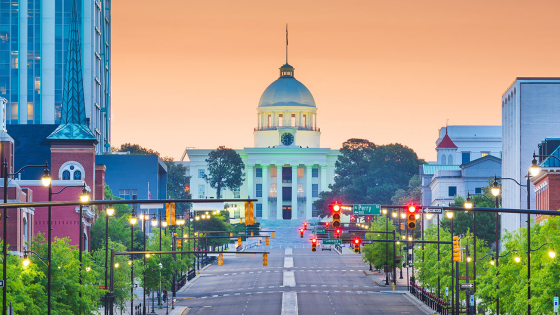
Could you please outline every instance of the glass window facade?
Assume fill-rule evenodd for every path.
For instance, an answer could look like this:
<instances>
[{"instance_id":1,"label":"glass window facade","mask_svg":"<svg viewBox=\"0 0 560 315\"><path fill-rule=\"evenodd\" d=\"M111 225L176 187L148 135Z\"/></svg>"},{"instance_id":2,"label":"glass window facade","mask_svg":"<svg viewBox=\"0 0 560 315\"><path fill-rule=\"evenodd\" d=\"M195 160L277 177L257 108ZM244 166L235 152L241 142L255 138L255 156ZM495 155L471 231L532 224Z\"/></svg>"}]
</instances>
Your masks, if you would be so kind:
<instances>
[{"instance_id":1,"label":"glass window facade","mask_svg":"<svg viewBox=\"0 0 560 315\"><path fill-rule=\"evenodd\" d=\"M256 197L262 197L262 184L256 184Z\"/></svg>"},{"instance_id":2,"label":"glass window facade","mask_svg":"<svg viewBox=\"0 0 560 315\"><path fill-rule=\"evenodd\" d=\"M453 197L457 195L457 187L455 186L449 186L448 189L448 195L449 197Z\"/></svg>"},{"instance_id":3,"label":"glass window facade","mask_svg":"<svg viewBox=\"0 0 560 315\"><path fill-rule=\"evenodd\" d=\"M471 155L470 152L462 152L462 164L464 164L469 163L471 158L470 155Z\"/></svg>"},{"instance_id":4,"label":"glass window facade","mask_svg":"<svg viewBox=\"0 0 560 315\"><path fill-rule=\"evenodd\" d=\"M19 84L19 35L18 30L19 26L18 13L18 0L2 0L0 3L0 91L0 97L4 98L8 101L7 118L7 123L18 123Z\"/></svg>"},{"instance_id":5,"label":"glass window facade","mask_svg":"<svg viewBox=\"0 0 560 315\"><path fill-rule=\"evenodd\" d=\"M312 184L312 197L319 197L319 191L318 186L320 185L316 184Z\"/></svg>"},{"instance_id":6,"label":"glass window facade","mask_svg":"<svg viewBox=\"0 0 560 315\"><path fill-rule=\"evenodd\" d=\"M234 198L240 198L240 188L236 188L238 189L234 189L233 192Z\"/></svg>"},{"instance_id":7,"label":"glass window facade","mask_svg":"<svg viewBox=\"0 0 560 315\"><path fill-rule=\"evenodd\" d=\"M475 194L482 194L482 188L478 187L479 188L475 188Z\"/></svg>"},{"instance_id":8,"label":"glass window facade","mask_svg":"<svg viewBox=\"0 0 560 315\"><path fill-rule=\"evenodd\" d=\"M199 169L198 172L198 178L204 178L205 172L205 170L203 169Z\"/></svg>"},{"instance_id":9,"label":"glass window facade","mask_svg":"<svg viewBox=\"0 0 560 315\"><path fill-rule=\"evenodd\" d=\"M204 198L205 198L205 185L198 185L198 197L199 199Z\"/></svg>"},{"instance_id":10,"label":"glass window facade","mask_svg":"<svg viewBox=\"0 0 560 315\"><path fill-rule=\"evenodd\" d=\"M312 171L312 177L316 177L314 178L318 177L319 171L319 169L317 168L313 168Z\"/></svg>"},{"instance_id":11,"label":"glass window facade","mask_svg":"<svg viewBox=\"0 0 560 315\"><path fill-rule=\"evenodd\" d=\"M261 176L262 178L262 168L256 168L256 177L260 178Z\"/></svg>"},{"instance_id":12,"label":"glass window facade","mask_svg":"<svg viewBox=\"0 0 560 315\"><path fill-rule=\"evenodd\" d=\"M256 216L258 217L262 217L262 204L258 203L256 205Z\"/></svg>"}]
</instances>

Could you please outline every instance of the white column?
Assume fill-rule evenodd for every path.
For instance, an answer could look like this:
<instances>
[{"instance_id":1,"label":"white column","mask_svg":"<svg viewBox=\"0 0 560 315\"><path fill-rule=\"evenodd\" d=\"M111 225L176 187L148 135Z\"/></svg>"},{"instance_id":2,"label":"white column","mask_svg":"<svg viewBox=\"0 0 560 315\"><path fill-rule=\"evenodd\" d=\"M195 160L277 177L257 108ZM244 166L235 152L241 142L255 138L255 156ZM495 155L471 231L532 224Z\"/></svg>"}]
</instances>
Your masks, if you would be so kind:
<instances>
[{"instance_id":1,"label":"white column","mask_svg":"<svg viewBox=\"0 0 560 315\"><path fill-rule=\"evenodd\" d=\"M306 165L306 170L305 179L306 187L304 191L304 195L306 196L306 200L305 215L306 219L308 220L312 219L312 165Z\"/></svg>"},{"instance_id":2,"label":"white column","mask_svg":"<svg viewBox=\"0 0 560 315\"><path fill-rule=\"evenodd\" d=\"M277 219L282 219L282 169L282 165L276 165L277 171L277 186L276 188L277 192Z\"/></svg>"},{"instance_id":3,"label":"white column","mask_svg":"<svg viewBox=\"0 0 560 315\"><path fill-rule=\"evenodd\" d=\"M253 169L254 165L247 165L247 193L249 198L255 198L253 180ZM242 198L245 198L243 195Z\"/></svg>"},{"instance_id":4,"label":"white column","mask_svg":"<svg viewBox=\"0 0 560 315\"><path fill-rule=\"evenodd\" d=\"M262 188L263 192L262 205L262 218L263 220L267 220L269 219L268 206L268 198L270 195L270 188L268 182L269 173L268 170L268 165L262 165Z\"/></svg>"},{"instance_id":5,"label":"white column","mask_svg":"<svg viewBox=\"0 0 560 315\"><path fill-rule=\"evenodd\" d=\"M297 198L297 185L298 179L297 174L298 166L297 164L295 165L291 165L292 169L292 203L291 201L292 207L292 220L297 220L298 218L297 203L298 205Z\"/></svg>"},{"instance_id":6,"label":"white column","mask_svg":"<svg viewBox=\"0 0 560 315\"><path fill-rule=\"evenodd\" d=\"M45 0L42 2L41 11L42 20L41 27L41 100L42 124L54 124L55 120L54 110L55 92L55 0ZM25 111L25 121L27 121L27 104L17 104L21 107L20 114L20 119L22 115L22 111Z\"/></svg>"},{"instance_id":7,"label":"white column","mask_svg":"<svg viewBox=\"0 0 560 315\"><path fill-rule=\"evenodd\" d=\"M327 181L327 165L322 165L320 166L321 172L321 186L319 192L328 190Z\"/></svg>"}]
</instances>

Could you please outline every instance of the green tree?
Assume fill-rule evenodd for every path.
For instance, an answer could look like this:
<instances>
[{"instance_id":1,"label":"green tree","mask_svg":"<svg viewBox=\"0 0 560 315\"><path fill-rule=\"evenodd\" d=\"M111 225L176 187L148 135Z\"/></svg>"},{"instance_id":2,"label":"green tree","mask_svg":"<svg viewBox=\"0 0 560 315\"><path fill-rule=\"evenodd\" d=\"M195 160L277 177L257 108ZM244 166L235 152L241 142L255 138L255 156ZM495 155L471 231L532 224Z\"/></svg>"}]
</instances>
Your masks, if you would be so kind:
<instances>
[{"instance_id":1,"label":"green tree","mask_svg":"<svg viewBox=\"0 0 560 315\"><path fill-rule=\"evenodd\" d=\"M418 173L418 166L424 163L413 150L400 144L392 144L377 146L368 140L360 139L350 139L343 143L336 165L334 184L330 185L330 191L321 192L319 199L313 205L320 210L320 216L323 217L332 215L328 212L328 204L337 201L346 204L389 204L391 199L399 189L407 189L411 178Z\"/></svg>"},{"instance_id":2,"label":"green tree","mask_svg":"<svg viewBox=\"0 0 560 315\"><path fill-rule=\"evenodd\" d=\"M167 198L172 199L190 199L191 197L188 188L190 184L190 178L192 177L186 175L187 169L181 164L169 160L165 162L167 166ZM176 203L176 213L182 215L190 208L190 203Z\"/></svg>"},{"instance_id":3,"label":"green tree","mask_svg":"<svg viewBox=\"0 0 560 315\"><path fill-rule=\"evenodd\" d=\"M112 148L113 153L114 152L130 152L130 154L135 155L145 155L143 154L152 155L161 155L156 151L151 149L145 148L137 144L125 143L120 146L120 148Z\"/></svg>"},{"instance_id":4,"label":"green tree","mask_svg":"<svg viewBox=\"0 0 560 315\"><path fill-rule=\"evenodd\" d=\"M212 150L209 154L209 158L205 160L208 164L208 173L204 175L204 179L209 183L211 187L216 189L217 193L216 199L220 199L221 190L226 188L232 190L238 189L242 185L245 175L243 171L245 167L240 155L234 150L220 146L216 150Z\"/></svg>"},{"instance_id":5,"label":"green tree","mask_svg":"<svg viewBox=\"0 0 560 315\"><path fill-rule=\"evenodd\" d=\"M387 246L385 242L374 242L371 244L364 246L364 254L363 258L364 262L371 264L377 269L381 269L387 266L392 267L393 263L393 244L391 243ZM372 222L370 230L375 231L387 231L387 220L389 220L388 225L388 231L391 232L397 230L391 219L388 219L384 216L380 216L378 219ZM384 240L387 238L392 240L393 236L392 234L380 233L366 233L366 239L380 240Z\"/></svg>"},{"instance_id":6,"label":"green tree","mask_svg":"<svg viewBox=\"0 0 560 315\"><path fill-rule=\"evenodd\" d=\"M395 193L391 200L392 204L397 205L406 205L410 203L421 204L421 181L418 175L416 174L410 178L407 189L398 189Z\"/></svg>"}]
</instances>

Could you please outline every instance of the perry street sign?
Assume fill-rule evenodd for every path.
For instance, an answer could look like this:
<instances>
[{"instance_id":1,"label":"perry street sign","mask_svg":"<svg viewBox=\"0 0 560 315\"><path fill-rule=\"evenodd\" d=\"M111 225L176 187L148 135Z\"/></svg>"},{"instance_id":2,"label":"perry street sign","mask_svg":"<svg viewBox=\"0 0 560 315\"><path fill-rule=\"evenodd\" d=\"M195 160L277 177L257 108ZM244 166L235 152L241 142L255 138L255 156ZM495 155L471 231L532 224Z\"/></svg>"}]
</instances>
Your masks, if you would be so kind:
<instances>
[{"instance_id":1,"label":"perry street sign","mask_svg":"<svg viewBox=\"0 0 560 315\"><path fill-rule=\"evenodd\" d=\"M322 242L323 245L340 245L342 244L342 240L340 239L323 239Z\"/></svg>"},{"instance_id":2,"label":"perry street sign","mask_svg":"<svg viewBox=\"0 0 560 315\"><path fill-rule=\"evenodd\" d=\"M474 283L464 283L460 284L460 287L462 290L474 288Z\"/></svg>"},{"instance_id":3,"label":"perry street sign","mask_svg":"<svg viewBox=\"0 0 560 315\"><path fill-rule=\"evenodd\" d=\"M442 208L427 208L422 211L426 213L431 213L442 214L443 212L442 213Z\"/></svg>"},{"instance_id":4,"label":"perry street sign","mask_svg":"<svg viewBox=\"0 0 560 315\"><path fill-rule=\"evenodd\" d=\"M380 215L381 213L381 205L353 205L353 214L356 215Z\"/></svg>"}]
</instances>

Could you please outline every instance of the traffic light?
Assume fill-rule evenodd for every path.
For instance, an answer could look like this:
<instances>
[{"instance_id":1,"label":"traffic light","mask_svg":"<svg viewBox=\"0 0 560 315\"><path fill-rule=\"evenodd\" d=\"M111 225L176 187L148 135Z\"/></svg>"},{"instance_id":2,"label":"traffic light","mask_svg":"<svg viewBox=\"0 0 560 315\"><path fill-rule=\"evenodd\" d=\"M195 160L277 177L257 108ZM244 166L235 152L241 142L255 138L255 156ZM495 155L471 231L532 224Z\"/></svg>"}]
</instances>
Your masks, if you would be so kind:
<instances>
[{"instance_id":1,"label":"traffic light","mask_svg":"<svg viewBox=\"0 0 560 315\"><path fill-rule=\"evenodd\" d=\"M371 217L369 216L367 216L366 219L367 222L370 222L371 221Z\"/></svg>"},{"instance_id":2,"label":"traffic light","mask_svg":"<svg viewBox=\"0 0 560 315\"><path fill-rule=\"evenodd\" d=\"M166 221L167 225L174 225L176 224L175 219L175 203L167 203L166 206Z\"/></svg>"},{"instance_id":3,"label":"traffic light","mask_svg":"<svg viewBox=\"0 0 560 315\"><path fill-rule=\"evenodd\" d=\"M306 222L304 222L304 229L307 229L308 223Z\"/></svg>"},{"instance_id":4,"label":"traffic light","mask_svg":"<svg viewBox=\"0 0 560 315\"><path fill-rule=\"evenodd\" d=\"M265 239L265 240L266 243L264 244L269 245L269 236L266 236Z\"/></svg>"},{"instance_id":5,"label":"traffic light","mask_svg":"<svg viewBox=\"0 0 560 315\"><path fill-rule=\"evenodd\" d=\"M353 216L351 216L351 221L355 221L356 218Z\"/></svg>"},{"instance_id":6,"label":"traffic light","mask_svg":"<svg viewBox=\"0 0 560 315\"><path fill-rule=\"evenodd\" d=\"M300 238L303 238L304 234L304 229L300 229Z\"/></svg>"},{"instance_id":7,"label":"traffic light","mask_svg":"<svg viewBox=\"0 0 560 315\"><path fill-rule=\"evenodd\" d=\"M416 222L417 209L415 205L413 204L412 204L408 206L408 228L411 229L415 229L417 225Z\"/></svg>"},{"instance_id":8,"label":"traffic light","mask_svg":"<svg viewBox=\"0 0 560 315\"><path fill-rule=\"evenodd\" d=\"M458 236L454 236L453 239L453 261L461 262L461 251L459 243L460 238Z\"/></svg>"},{"instance_id":9,"label":"traffic light","mask_svg":"<svg viewBox=\"0 0 560 315\"><path fill-rule=\"evenodd\" d=\"M247 225L251 225L256 224L256 220L254 217L254 206L253 202L245 202L245 224Z\"/></svg>"},{"instance_id":10,"label":"traffic light","mask_svg":"<svg viewBox=\"0 0 560 315\"><path fill-rule=\"evenodd\" d=\"M180 248L182 247L182 239L177 239L177 247Z\"/></svg>"},{"instance_id":11,"label":"traffic light","mask_svg":"<svg viewBox=\"0 0 560 315\"><path fill-rule=\"evenodd\" d=\"M360 253L360 239L356 238L354 241L354 252L356 253Z\"/></svg>"},{"instance_id":12,"label":"traffic light","mask_svg":"<svg viewBox=\"0 0 560 315\"><path fill-rule=\"evenodd\" d=\"M326 228L327 230L329 226L329 222L326 222L325 224Z\"/></svg>"},{"instance_id":13,"label":"traffic light","mask_svg":"<svg viewBox=\"0 0 560 315\"><path fill-rule=\"evenodd\" d=\"M336 203L331 205L332 215L332 225L335 229L336 228L340 227L341 223L341 206L338 204ZM327 224L327 229L328 227L328 222Z\"/></svg>"},{"instance_id":14,"label":"traffic light","mask_svg":"<svg viewBox=\"0 0 560 315\"><path fill-rule=\"evenodd\" d=\"M400 226L400 230L404 230L404 223L401 223Z\"/></svg>"},{"instance_id":15,"label":"traffic light","mask_svg":"<svg viewBox=\"0 0 560 315\"><path fill-rule=\"evenodd\" d=\"M314 238L312 240L312 251L316 251L317 244L317 240L318 239Z\"/></svg>"},{"instance_id":16,"label":"traffic light","mask_svg":"<svg viewBox=\"0 0 560 315\"><path fill-rule=\"evenodd\" d=\"M341 233L341 229L339 228L337 228L335 232L335 235L337 239L340 239Z\"/></svg>"}]
</instances>

